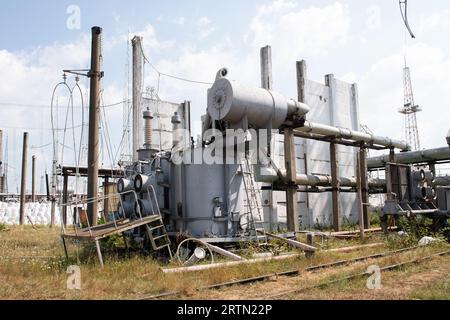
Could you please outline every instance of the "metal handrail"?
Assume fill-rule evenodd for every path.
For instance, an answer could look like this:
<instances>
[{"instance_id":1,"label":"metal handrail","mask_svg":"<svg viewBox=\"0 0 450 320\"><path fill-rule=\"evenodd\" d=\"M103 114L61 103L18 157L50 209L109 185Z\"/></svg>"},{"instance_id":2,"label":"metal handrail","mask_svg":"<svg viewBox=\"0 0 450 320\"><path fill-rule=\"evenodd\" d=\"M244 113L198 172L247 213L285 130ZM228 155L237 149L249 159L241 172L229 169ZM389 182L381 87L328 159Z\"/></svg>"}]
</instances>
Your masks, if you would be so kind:
<instances>
[{"instance_id":1,"label":"metal handrail","mask_svg":"<svg viewBox=\"0 0 450 320\"><path fill-rule=\"evenodd\" d=\"M149 197L149 201L151 206L152 212L154 215L155 213L155 212L152 201L150 191L151 188L152 190L153 196L157 210L157 214L161 217L161 213L159 208L159 204L157 198L155 190L153 186L154 185L149 185L149 187L147 187L147 193Z\"/></svg>"},{"instance_id":2,"label":"metal handrail","mask_svg":"<svg viewBox=\"0 0 450 320\"><path fill-rule=\"evenodd\" d=\"M78 208L81 205L84 210L87 204L95 201L99 201L115 197L119 197L119 202L122 208L123 214L123 218L125 218L125 209L123 205L123 199L122 195L129 194L133 194L135 199L134 203L137 203L137 210L141 221L143 219L142 215L142 211L138 201L137 193L133 190L129 190L119 193L115 193L93 198L89 198L81 200L82 201L77 200L68 202L61 204L61 207L74 206ZM85 219L88 225L87 228L92 237L92 227L90 224L89 219ZM113 215L113 220L116 231L118 229L117 222L115 215ZM76 227L74 228L75 232L75 235L78 235L77 230L82 228L78 228L74 220L72 224ZM81 217L79 212L80 211L76 210L76 216L80 222L81 221ZM62 209L60 213L61 217L62 222ZM65 227L63 227L63 232L65 232ZM105 221L106 223L106 218L104 215Z\"/></svg>"}]
</instances>

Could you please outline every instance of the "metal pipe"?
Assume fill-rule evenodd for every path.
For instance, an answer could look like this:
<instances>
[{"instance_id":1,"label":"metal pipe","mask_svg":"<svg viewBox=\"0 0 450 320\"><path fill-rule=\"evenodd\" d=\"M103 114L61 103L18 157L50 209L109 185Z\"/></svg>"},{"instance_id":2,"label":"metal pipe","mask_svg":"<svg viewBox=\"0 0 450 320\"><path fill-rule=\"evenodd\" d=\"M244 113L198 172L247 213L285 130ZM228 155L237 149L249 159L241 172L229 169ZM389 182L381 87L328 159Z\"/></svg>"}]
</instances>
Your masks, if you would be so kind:
<instances>
[{"instance_id":1,"label":"metal pipe","mask_svg":"<svg viewBox=\"0 0 450 320\"><path fill-rule=\"evenodd\" d=\"M395 158L395 162L402 164L411 164L429 162L433 161L450 160L450 148L447 146L445 147L408 152L397 153ZM385 167L386 163L390 161L388 155L379 156L368 158L368 168L371 169L381 168Z\"/></svg>"},{"instance_id":2,"label":"metal pipe","mask_svg":"<svg viewBox=\"0 0 450 320\"><path fill-rule=\"evenodd\" d=\"M295 182L297 185L314 186L312 187L321 186L332 186L332 179L331 175L298 174L296 174ZM273 169L266 167L261 167L260 170L256 170L256 176L255 174L256 181L261 182L273 183L279 179L278 175ZM339 177L339 185L342 187L357 187L357 182L355 177ZM384 179L368 179L368 183L369 187L382 187L386 184ZM280 170L284 178L286 174L284 170Z\"/></svg>"},{"instance_id":3,"label":"metal pipe","mask_svg":"<svg viewBox=\"0 0 450 320\"><path fill-rule=\"evenodd\" d=\"M87 215L90 226L95 226L97 222L97 211L98 204L97 200L98 194L98 184L99 154L99 137L100 103L101 77L102 79L103 74L101 70L101 41L102 29L99 27L92 27L91 68L89 72L90 82L90 94L89 117L89 130L88 153L88 199L94 199L88 203L87 210Z\"/></svg>"},{"instance_id":4,"label":"metal pipe","mask_svg":"<svg viewBox=\"0 0 450 320\"><path fill-rule=\"evenodd\" d=\"M20 211L19 209L20 215L20 224L23 225L25 221L25 206L26 180L27 164L27 160L28 138L28 132L24 132L23 139L23 144L22 165L21 187L20 198Z\"/></svg>"},{"instance_id":5,"label":"metal pipe","mask_svg":"<svg viewBox=\"0 0 450 320\"><path fill-rule=\"evenodd\" d=\"M409 146L405 142L397 140L392 139L387 137L383 137L363 132L353 130L346 128L336 127L328 125L313 122L309 121L305 121L304 126L295 129L295 131L302 132L324 135L325 136L331 136L359 142L363 142L376 145L380 145L389 148L397 148L403 150L409 150Z\"/></svg>"}]
</instances>

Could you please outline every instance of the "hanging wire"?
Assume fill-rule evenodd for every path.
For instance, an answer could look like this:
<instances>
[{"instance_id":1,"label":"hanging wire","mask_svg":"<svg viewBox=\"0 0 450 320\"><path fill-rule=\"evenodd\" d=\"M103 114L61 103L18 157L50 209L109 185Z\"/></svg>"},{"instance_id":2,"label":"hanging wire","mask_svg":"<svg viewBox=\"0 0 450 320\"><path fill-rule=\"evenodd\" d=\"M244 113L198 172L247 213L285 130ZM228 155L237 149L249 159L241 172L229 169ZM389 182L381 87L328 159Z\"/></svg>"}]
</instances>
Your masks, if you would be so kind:
<instances>
[{"instance_id":1,"label":"hanging wire","mask_svg":"<svg viewBox=\"0 0 450 320\"><path fill-rule=\"evenodd\" d=\"M63 81L59 83L56 85L55 86L52 93L50 109L51 109L50 114L51 112L51 127L53 139L53 146L54 158L55 156L57 151L56 148L57 147L56 144L55 130L54 119L53 111L54 99L56 91L59 86L63 86L67 88L71 96L72 92L72 90L71 89L66 82L66 76L64 73L63 77Z\"/></svg>"},{"instance_id":2,"label":"hanging wire","mask_svg":"<svg viewBox=\"0 0 450 320\"><path fill-rule=\"evenodd\" d=\"M103 119L103 128L104 128L103 132L105 139L105 141L109 158L111 162L111 170L113 170L114 164L113 149L109 132L109 128L107 119L106 115L106 111L101 105L101 108L103 112L103 116L102 118L102 114L100 114L102 120ZM103 104L103 91L102 89L101 96L101 101ZM111 174L113 173L112 171Z\"/></svg>"},{"instance_id":3,"label":"hanging wire","mask_svg":"<svg viewBox=\"0 0 450 320\"><path fill-rule=\"evenodd\" d=\"M178 76L176 76L161 72L148 60L144 52L141 43L140 48L140 49L142 53L144 61L146 61L151 67L158 75L159 78L161 75L166 77L176 79L182 81L199 84L208 85L212 85L212 83L208 82L193 80L185 78ZM158 81L158 88L159 86L159 79Z\"/></svg>"},{"instance_id":4,"label":"hanging wire","mask_svg":"<svg viewBox=\"0 0 450 320\"><path fill-rule=\"evenodd\" d=\"M402 18L405 25L409 33L412 38L415 38L415 36L412 31L409 25L407 13L407 0L399 0L399 7ZM403 4L403 8L402 6Z\"/></svg>"},{"instance_id":5,"label":"hanging wire","mask_svg":"<svg viewBox=\"0 0 450 320\"><path fill-rule=\"evenodd\" d=\"M79 84L79 78L77 75L75 78L76 83L72 89L72 93L77 87L79 92L81 101L81 108L82 112L81 127L80 140L78 152L78 156L77 153L76 146L75 129L73 128L72 130L73 142L74 146L75 166L75 196L78 204L78 185L80 177L79 169L81 158L83 140L84 128L84 116L85 118L84 111L84 97L81 88ZM74 125L74 108L72 103L72 128Z\"/></svg>"}]
</instances>

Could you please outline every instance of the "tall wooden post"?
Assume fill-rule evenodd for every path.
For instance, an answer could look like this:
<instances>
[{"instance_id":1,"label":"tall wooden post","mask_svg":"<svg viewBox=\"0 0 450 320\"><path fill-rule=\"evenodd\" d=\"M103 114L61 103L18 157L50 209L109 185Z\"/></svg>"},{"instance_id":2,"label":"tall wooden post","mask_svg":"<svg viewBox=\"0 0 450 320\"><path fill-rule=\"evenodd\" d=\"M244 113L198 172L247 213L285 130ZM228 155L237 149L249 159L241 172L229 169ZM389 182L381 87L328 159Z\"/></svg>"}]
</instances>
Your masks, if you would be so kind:
<instances>
[{"instance_id":1,"label":"tall wooden post","mask_svg":"<svg viewBox=\"0 0 450 320\"><path fill-rule=\"evenodd\" d=\"M363 207L363 214L364 228L370 228L369 205L368 185L367 168L367 148L361 147L359 153L359 168L361 184L361 199Z\"/></svg>"},{"instance_id":2,"label":"tall wooden post","mask_svg":"<svg viewBox=\"0 0 450 320\"><path fill-rule=\"evenodd\" d=\"M67 211L68 193L68 174L65 172L64 171L63 178L63 218L62 224L63 223L65 227L67 224Z\"/></svg>"},{"instance_id":3,"label":"tall wooden post","mask_svg":"<svg viewBox=\"0 0 450 320\"><path fill-rule=\"evenodd\" d=\"M296 179L296 158L293 128L286 128L284 131L284 150L286 174L286 198L287 220L288 230L292 232L299 232L299 219L297 186L295 181ZM306 62L304 60L296 62L297 86L298 102L305 102L305 90L306 68Z\"/></svg>"},{"instance_id":4,"label":"tall wooden post","mask_svg":"<svg viewBox=\"0 0 450 320\"><path fill-rule=\"evenodd\" d=\"M395 150L394 148L390 148L389 157L389 162L395 163L393 162L395 162Z\"/></svg>"},{"instance_id":5,"label":"tall wooden post","mask_svg":"<svg viewBox=\"0 0 450 320\"><path fill-rule=\"evenodd\" d=\"M35 167L36 157L34 154L32 157L32 183L31 187L32 189L31 202L35 202L36 201L35 188Z\"/></svg>"},{"instance_id":6,"label":"tall wooden post","mask_svg":"<svg viewBox=\"0 0 450 320\"><path fill-rule=\"evenodd\" d=\"M260 49L260 55L261 77L261 87L270 90L273 88L272 71L272 62L271 47L269 46L265 46Z\"/></svg>"},{"instance_id":7,"label":"tall wooden post","mask_svg":"<svg viewBox=\"0 0 450 320\"><path fill-rule=\"evenodd\" d=\"M5 186L4 175L3 170L4 172L3 165L3 132L4 131L0 130L0 193L4 193L5 191Z\"/></svg>"},{"instance_id":8,"label":"tall wooden post","mask_svg":"<svg viewBox=\"0 0 450 320\"><path fill-rule=\"evenodd\" d=\"M143 71L142 66L142 37L136 36L132 38L132 149L133 161L138 161L138 154L137 150L142 148L141 134L142 122L141 98L142 96L142 75Z\"/></svg>"},{"instance_id":9,"label":"tall wooden post","mask_svg":"<svg viewBox=\"0 0 450 320\"><path fill-rule=\"evenodd\" d=\"M109 221L109 215L108 217L109 211L109 177L107 176L105 176L104 181L104 201L103 205L104 207L103 211L104 213L104 217L105 221Z\"/></svg>"},{"instance_id":10,"label":"tall wooden post","mask_svg":"<svg viewBox=\"0 0 450 320\"><path fill-rule=\"evenodd\" d=\"M19 212L20 214L19 221L21 225L23 225L25 221L25 206L26 188L26 184L27 164L27 160L28 138L28 132L24 132L23 139L23 144L22 165L21 187L20 198L20 208Z\"/></svg>"},{"instance_id":11,"label":"tall wooden post","mask_svg":"<svg viewBox=\"0 0 450 320\"><path fill-rule=\"evenodd\" d=\"M103 75L101 68L101 39L102 29L99 27L92 27L92 34L91 61L91 68L89 72L90 82L90 95L89 118L88 160L88 198L87 215L90 225L96 225L97 221L98 203L98 184L99 154L99 136L100 102L101 79Z\"/></svg>"},{"instance_id":12,"label":"tall wooden post","mask_svg":"<svg viewBox=\"0 0 450 320\"><path fill-rule=\"evenodd\" d=\"M364 226L365 222L364 213L364 207L362 195L363 184L362 181L362 173L361 169L362 167L361 163L362 161L361 156L361 152L357 154L356 176L357 199L358 208L359 220L360 238L363 239L364 237Z\"/></svg>"},{"instance_id":13,"label":"tall wooden post","mask_svg":"<svg viewBox=\"0 0 450 320\"><path fill-rule=\"evenodd\" d=\"M297 186L295 182L296 178L296 171L295 150L293 128L284 128L284 152L286 172L286 199L287 221L287 225L288 231L293 232L299 232L299 218L297 200Z\"/></svg>"},{"instance_id":14,"label":"tall wooden post","mask_svg":"<svg viewBox=\"0 0 450 320\"><path fill-rule=\"evenodd\" d=\"M341 227L341 214L340 197L340 193L339 188L340 190L339 175L339 169L337 153L337 144L334 142L330 142L330 159L331 173L332 195L332 201L333 227L335 231L340 231Z\"/></svg>"}]
</instances>

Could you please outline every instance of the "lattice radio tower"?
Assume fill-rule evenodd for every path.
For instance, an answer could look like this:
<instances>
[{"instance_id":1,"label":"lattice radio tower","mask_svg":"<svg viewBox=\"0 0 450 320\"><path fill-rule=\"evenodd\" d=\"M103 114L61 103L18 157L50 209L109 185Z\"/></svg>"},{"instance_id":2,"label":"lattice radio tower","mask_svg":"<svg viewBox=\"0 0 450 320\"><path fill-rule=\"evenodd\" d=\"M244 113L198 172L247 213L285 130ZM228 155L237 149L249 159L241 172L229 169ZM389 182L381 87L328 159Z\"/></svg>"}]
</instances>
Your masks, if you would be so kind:
<instances>
[{"instance_id":1,"label":"lattice radio tower","mask_svg":"<svg viewBox=\"0 0 450 320\"><path fill-rule=\"evenodd\" d=\"M420 145L418 128L417 123L416 113L422 110L419 106L414 103L414 100L412 87L409 67L406 64L406 59L405 61L405 65L403 69L404 95L404 103L403 108L400 109L399 112L405 115L405 138L407 143L411 146L411 150L420 150Z\"/></svg>"}]
</instances>

